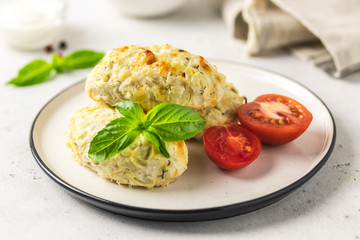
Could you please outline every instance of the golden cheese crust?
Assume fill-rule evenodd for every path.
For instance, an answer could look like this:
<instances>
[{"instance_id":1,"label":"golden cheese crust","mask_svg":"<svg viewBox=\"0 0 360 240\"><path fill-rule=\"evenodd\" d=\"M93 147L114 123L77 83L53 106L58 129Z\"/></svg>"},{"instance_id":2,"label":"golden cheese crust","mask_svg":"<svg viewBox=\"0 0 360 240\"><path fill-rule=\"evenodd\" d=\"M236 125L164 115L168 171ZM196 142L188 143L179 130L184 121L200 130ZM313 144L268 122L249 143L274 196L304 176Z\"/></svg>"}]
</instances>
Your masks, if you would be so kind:
<instances>
[{"instance_id":1,"label":"golden cheese crust","mask_svg":"<svg viewBox=\"0 0 360 240\"><path fill-rule=\"evenodd\" d=\"M122 116L117 110L102 103L93 103L75 113L69 124L69 130L66 137L68 147L73 151L75 160L85 166L90 168L104 178L117 182L119 184L125 184L131 186L139 186L148 188L152 188L156 186L165 186L176 179L187 169L188 157L188 151L184 141L176 142L166 142L166 146L171 158L166 158L156 149L155 145L142 136L133 144L120 153L105 161L99 162L88 158L87 154L90 142L98 132L102 129L111 121Z\"/></svg>"},{"instance_id":2,"label":"golden cheese crust","mask_svg":"<svg viewBox=\"0 0 360 240\"><path fill-rule=\"evenodd\" d=\"M102 101L110 105L112 105L120 101L129 100L136 102L141 105L144 110L148 111L158 104L163 102L176 103L197 110L216 106L223 97L225 89L225 76L217 71L216 67L211 65L202 57L198 55L192 54L184 50L165 44L166 45L142 46L137 46L133 45L114 49L107 53L101 61L91 72L88 76L86 82L86 90L89 96L96 101Z\"/></svg>"}]
</instances>

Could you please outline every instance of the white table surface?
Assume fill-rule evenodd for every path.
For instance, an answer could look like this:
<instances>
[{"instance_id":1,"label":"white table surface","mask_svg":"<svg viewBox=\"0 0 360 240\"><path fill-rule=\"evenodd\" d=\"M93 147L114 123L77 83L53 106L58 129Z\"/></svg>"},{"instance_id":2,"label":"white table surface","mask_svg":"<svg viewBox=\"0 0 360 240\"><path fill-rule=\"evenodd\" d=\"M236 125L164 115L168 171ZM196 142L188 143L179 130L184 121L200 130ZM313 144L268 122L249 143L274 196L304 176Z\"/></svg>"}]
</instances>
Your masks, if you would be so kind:
<instances>
[{"instance_id":1,"label":"white table surface","mask_svg":"<svg viewBox=\"0 0 360 240\"><path fill-rule=\"evenodd\" d=\"M0 182L0 239L183 239L286 239L360 239L360 112L357 105L360 101L360 72L340 80L332 78L320 70L281 51L268 56L249 58L242 53L240 44L231 39L221 18L216 1L194 0L179 11L166 17L150 20L126 18L116 13L108 1L83 1L69 1L67 19L61 38L67 41L69 47L67 52L81 48L88 48L105 51L115 47L131 44L140 44L149 45L161 43L167 43L210 58L230 60L253 65L280 73L296 80L309 88L323 100L333 114L337 129L337 138L334 150L327 162L317 174L297 190L286 198L268 207L248 214L221 220L203 222L183 223L160 222L141 220L115 214L93 207L70 195L47 176L36 163L31 153L29 145L29 136L30 128L35 116L45 103L61 90L84 78L90 70L76 71L59 76L44 84L23 88L18 88L4 85L8 80L15 76L20 67L33 59L40 58L50 59L50 55L41 51L25 52L12 49L0 41L0 151L1 155Z\"/></svg>"}]
</instances>

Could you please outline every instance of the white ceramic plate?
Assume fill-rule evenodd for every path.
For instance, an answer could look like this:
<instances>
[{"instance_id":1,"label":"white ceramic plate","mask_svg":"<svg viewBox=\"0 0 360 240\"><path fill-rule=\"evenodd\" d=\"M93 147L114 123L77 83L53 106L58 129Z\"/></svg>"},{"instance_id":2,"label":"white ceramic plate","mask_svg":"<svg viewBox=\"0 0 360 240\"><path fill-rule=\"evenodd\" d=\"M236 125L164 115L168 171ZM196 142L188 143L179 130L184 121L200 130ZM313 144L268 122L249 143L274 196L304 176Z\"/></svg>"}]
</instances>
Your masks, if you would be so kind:
<instances>
[{"instance_id":1,"label":"white ceramic plate","mask_svg":"<svg viewBox=\"0 0 360 240\"><path fill-rule=\"evenodd\" d=\"M156 220L187 221L217 219L237 215L258 209L268 205L284 197L310 178L318 171L328 158L333 148L335 140L335 124L329 111L322 101L313 93L298 83L283 76L253 67L231 62L213 61L219 71L227 75L227 81L234 83L240 93L250 100L261 94L270 93L276 93L289 96L304 104L313 114L313 121L307 131L296 140L286 145L274 147L264 146L259 158L250 165L245 168L232 172L219 169L209 160L204 151L201 143L191 141L187 142L189 150L189 161L188 170L174 182L167 187L151 189L130 188L116 184L101 178L97 174L75 162L72 158L72 152L66 147L64 137L70 119L74 113L92 101L87 96L84 90L84 80L64 90L47 103L35 119L31 131L30 144L35 158L41 167L52 179L78 197L94 205L111 211L130 216Z\"/></svg>"}]
</instances>

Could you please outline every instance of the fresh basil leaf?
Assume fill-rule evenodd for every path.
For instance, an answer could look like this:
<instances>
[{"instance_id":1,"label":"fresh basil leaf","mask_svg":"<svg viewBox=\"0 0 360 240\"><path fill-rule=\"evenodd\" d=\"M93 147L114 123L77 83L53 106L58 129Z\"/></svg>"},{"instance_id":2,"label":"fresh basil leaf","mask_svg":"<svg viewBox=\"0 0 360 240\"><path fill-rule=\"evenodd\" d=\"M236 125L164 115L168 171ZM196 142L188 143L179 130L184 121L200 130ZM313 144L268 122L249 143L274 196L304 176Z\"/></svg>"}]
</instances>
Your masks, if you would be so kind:
<instances>
[{"instance_id":1,"label":"fresh basil leaf","mask_svg":"<svg viewBox=\"0 0 360 240\"><path fill-rule=\"evenodd\" d=\"M57 54L52 54L52 63L53 67L56 71L58 73L63 73L64 69L63 70L63 65L64 59Z\"/></svg>"},{"instance_id":2,"label":"fresh basil leaf","mask_svg":"<svg viewBox=\"0 0 360 240\"><path fill-rule=\"evenodd\" d=\"M89 158L98 161L103 161L122 151L135 142L141 133L150 141L154 144L162 155L168 158L170 157L165 145L165 141L180 141L188 139L201 131L205 125L205 120L196 111L177 104L163 103L154 107L145 117L143 111L139 104L128 101L124 101L115 104L116 108L124 117L119 118L112 121L103 129L98 132L91 142L88 154Z\"/></svg>"},{"instance_id":3,"label":"fresh basil leaf","mask_svg":"<svg viewBox=\"0 0 360 240\"><path fill-rule=\"evenodd\" d=\"M140 131L134 130L134 124L130 121L124 117L113 120L108 124L107 124L104 129L100 130L90 143L90 147L88 153L88 158L98 161L104 161L127 148L136 141L140 134Z\"/></svg>"},{"instance_id":4,"label":"fresh basil leaf","mask_svg":"<svg viewBox=\"0 0 360 240\"><path fill-rule=\"evenodd\" d=\"M146 116L145 121L152 123L149 127L149 131L156 132L160 137L164 141L178 141L185 140L192 137L198 133L204 128L205 124L205 120L200 114L193 110L183 106L171 103L162 103L153 108Z\"/></svg>"},{"instance_id":5,"label":"fresh basil leaf","mask_svg":"<svg viewBox=\"0 0 360 240\"><path fill-rule=\"evenodd\" d=\"M137 124L143 121L145 115L140 105L131 101L122 101L115 104L114 105L121 114L125 117L132 120L136 124Z\"/></svg>"},{"instance_id":6,"label":"fresh basil leaf","mask_svg":"<svg viewBox=\"0 0 360 240\"><path fill-rule=\"evenodd\" d=\"M67 56L63 59L63 63L62 65L63 69L82 69L89 68L94 66L103 58L104 54L105 53L99 52L97 52L89 50L80 50L74 52Z\"/></svg>"},{"instance_id":7,"label":"fresh basil leaf","mask_svg":"<svg viewBox=\"0 0 360 240\"><path fill-rule=\"evenodd\" d=\"M52 65L47 62L44 60L39 59L32 62L31 62L18 71L18 76L12 79L8 82L8 84L12 84L16 86L28 86L41 83L46 81L50 75L52 70Z\"/></svg>"},{"instance_id":8,"label":"fresh basil leaf","mask_svg":"<svg viewBox=\"0 0 360 240\"><path fill-rule=\"evenodd\" d=\"M155 145L161 154L167 158L171 157L170 156L166 148L165 143L165 142L161 140L157 133L149 131L143 131L144 136Z\"/></svg>"}]
</instances>

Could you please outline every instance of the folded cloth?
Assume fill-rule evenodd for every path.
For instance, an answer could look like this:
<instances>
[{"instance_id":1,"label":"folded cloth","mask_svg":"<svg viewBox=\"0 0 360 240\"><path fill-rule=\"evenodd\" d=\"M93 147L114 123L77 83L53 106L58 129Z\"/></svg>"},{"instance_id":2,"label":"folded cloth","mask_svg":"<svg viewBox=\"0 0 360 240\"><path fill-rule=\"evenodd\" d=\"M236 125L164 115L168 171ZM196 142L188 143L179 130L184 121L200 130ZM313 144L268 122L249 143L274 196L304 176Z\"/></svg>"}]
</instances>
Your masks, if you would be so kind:
<instances>
[{"instance_id":1,"label":"folded cloth","mask_svg":"<svg viewBox=\"0 0 360 240\"><path fill-rule=\"evenodd\" d=\"M352 72L360 69L360 0L354 0L244 0L222 0L222 9L223 17L234 38L245 41L244 49L247 54L252 55L258 55L270 50L282 47L286 47L296 56L306 60L312 63L335 77L340 78Z\"/></svg>"}]
</instances>

